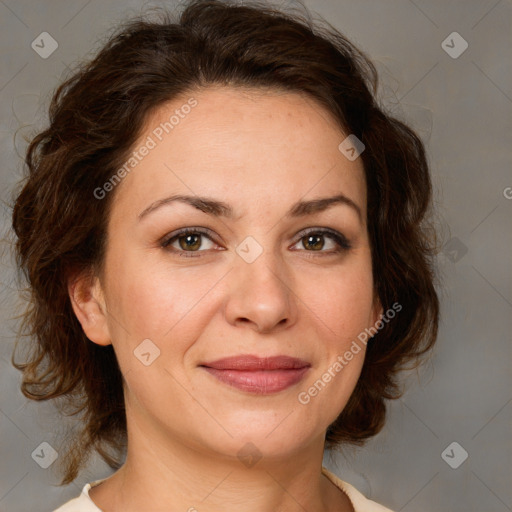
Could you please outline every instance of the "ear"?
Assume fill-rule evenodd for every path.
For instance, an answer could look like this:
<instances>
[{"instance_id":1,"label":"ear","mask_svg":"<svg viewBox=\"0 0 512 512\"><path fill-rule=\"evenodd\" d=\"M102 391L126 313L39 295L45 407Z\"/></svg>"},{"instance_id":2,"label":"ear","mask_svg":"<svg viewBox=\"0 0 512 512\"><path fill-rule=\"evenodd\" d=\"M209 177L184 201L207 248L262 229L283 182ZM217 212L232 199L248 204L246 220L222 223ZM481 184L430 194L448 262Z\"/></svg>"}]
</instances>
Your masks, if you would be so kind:
<instances>
[{"instance_id":1,"label":"ear","mask_svg":"<svg viewBox=\"0 0 512 512\"><path fill-rule=\"evenodd\" d=\"M112 343L107 321L107 311L104 299L104 294L98 277L93 276L89 273L82 274L73 276L68 279L68 291L74 312L81 325L84 332L89 339L95 343L106 346Z\"/></svg>"}]
</instances>

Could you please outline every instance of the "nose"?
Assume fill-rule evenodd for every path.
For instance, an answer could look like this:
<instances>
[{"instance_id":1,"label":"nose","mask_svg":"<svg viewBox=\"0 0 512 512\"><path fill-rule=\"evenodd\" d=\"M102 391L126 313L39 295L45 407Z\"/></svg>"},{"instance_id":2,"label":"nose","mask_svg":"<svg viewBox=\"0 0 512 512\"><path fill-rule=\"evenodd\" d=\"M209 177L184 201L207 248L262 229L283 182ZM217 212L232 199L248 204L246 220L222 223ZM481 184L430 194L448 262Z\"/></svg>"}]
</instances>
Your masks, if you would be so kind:
<instances>
[{"instance_id":1,"label":"nose","mask_svg":"<svg viewBox=\"0 0 512 512\"><path fill-rule=\"evenodd\" d=\"M254 262L248 263L241 258L237 258L234 269L229 273L230 278L228 295L225 312L228 322L234 326L240 327L245 324L260 333L274 332L288 328L297 321L297 298L293 289L292 278L283 265L272 253L264 251Z\"/></svg>"}]
</instances>

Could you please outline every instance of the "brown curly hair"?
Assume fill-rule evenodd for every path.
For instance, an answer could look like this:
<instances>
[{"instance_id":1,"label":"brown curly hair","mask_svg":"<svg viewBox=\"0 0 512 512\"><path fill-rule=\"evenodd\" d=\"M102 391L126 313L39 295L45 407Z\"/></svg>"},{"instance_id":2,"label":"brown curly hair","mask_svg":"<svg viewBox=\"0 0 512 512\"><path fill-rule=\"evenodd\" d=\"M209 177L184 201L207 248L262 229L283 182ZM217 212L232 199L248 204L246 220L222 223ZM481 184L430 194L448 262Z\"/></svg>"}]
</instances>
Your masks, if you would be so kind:
<instances>
[{"instance_id":1,"label":"brown curly hair","mask_svg":"<svg viewBox=\"0 0 512 512\"><path fill-rule=\"evenodd\" d=\"M23 315L11 364L23 372L21 391L32 400L57 399L62 412L71 415L83 413L78 427L71 432L64 460L62 485L72 482L95 449L112 468L119 468L126 443L126 421L121 373L111 344L105 347L89 341L73 311L67 289L67 279L78 271L101 275L105 251L107 222L115 191L99 201L94 194L125 162L153 110L179 95L212 85L273 89L305 93L316 100L335 116L344 132L356 135L367 148L361 155L367 184L367 221L372 257L375 289L384 311L396 302L402 306L401 312L369 340L362 372L348 404L326 432L326 448L332 448L347 442L359 445L382 429L386 412L385 400L401 397L399 371L412 364L415 368L437 340L439 301L435 286L436 233L431 221L432 187L424 146L417 133L377 104L377 70L369 59L327 22L317 23L299 13L286 13L259 3L236 5L217 0L191 0L177 19L164 8L155 21L142 15L129 19L114 30L95 57L81 64L54 92L49 109L49 127L35 136L27 148L25 161L28 172L13 200L12 225L17 238L15 245L16 262L28 283L28 303ZM29 354L23 363L14 362L21 335L30 337Z\"/></svg>"}]
</instances>

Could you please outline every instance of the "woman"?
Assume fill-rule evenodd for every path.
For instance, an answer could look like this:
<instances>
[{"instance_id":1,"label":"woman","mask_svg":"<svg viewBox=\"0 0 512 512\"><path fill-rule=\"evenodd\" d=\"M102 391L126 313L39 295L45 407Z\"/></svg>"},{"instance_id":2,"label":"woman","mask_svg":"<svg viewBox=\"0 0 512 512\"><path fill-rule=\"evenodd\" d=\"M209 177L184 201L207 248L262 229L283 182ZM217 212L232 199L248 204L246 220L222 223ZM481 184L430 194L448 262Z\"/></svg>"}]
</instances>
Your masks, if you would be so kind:
<instances>
[{"instance_id":1,"label":"woman","mask_svg":"<svg viewBox=\"0 0 512 512\"><path fill-rule=\"evenodd\" d=\"M384 427L385 399L399 398L398 372L407 364L417 364L436 342L439 308L433 269L434 241L426 223L431 200L431 184L423 144L412 130L383 111L375 101L377 75L371 62L334 28L316 26L259 5L235 6L212 0L190 2L177 22L165 13L160 22L134 19L119 28L94 59L60 86L50 106L50 126L31 141L26 158L29 174L16 199L13 215L18 263L24 271L33 294L24 324L34 343L30 361L15 364L23 373L22 392L33 400L65 398L75 414L81 413L82 428L71 434L66 454L60 458L64 484L72 482L94 449L117 471L111 477L86 484L81 495L59 508L58 512L85 511L229 510L260 511L389 511L322 467L323 449L364 442Z\"/></svg>"}]
</instances>

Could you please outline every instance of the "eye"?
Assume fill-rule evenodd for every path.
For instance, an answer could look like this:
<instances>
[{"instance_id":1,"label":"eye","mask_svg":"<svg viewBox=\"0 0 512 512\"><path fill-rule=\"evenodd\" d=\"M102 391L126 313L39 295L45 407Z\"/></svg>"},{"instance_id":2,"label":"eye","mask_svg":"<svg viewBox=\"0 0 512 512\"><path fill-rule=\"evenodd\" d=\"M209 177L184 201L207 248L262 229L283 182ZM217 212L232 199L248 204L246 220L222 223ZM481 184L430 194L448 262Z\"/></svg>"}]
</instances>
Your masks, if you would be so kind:
<instances>
[{"instance_id":1,"label":"eye","mask_svg":"<svg viewBox=\"0 0 512 512\"><path fill-rule=\"evenodd\" d=\"M189 257L200 257L201 253L213 249L216 244L213 239L213 232L206 228L184 228L172 233L160 243L161 247L180 256ZM349 250L352 246L345 236L337 231L325 228L310 228L309 230L300 232L298 241L294 244L295 246L301 243L306 252L316 252L322 255L327 255L340 253ZM326 244L325 239L327 238L331 242ZM205 248L204 240L206 239L207 243Z\"/></svg>"},{"instance_id":2,"label":"eye","mask_svg":"<svg viewBox=\"0 0 512 512\"><path fill-rule=\"evenodd\" d=\"M205 250L212 249L215 244L209 230L202 228L185 228L173 233L161 242L160 246L174 252L179 253L180 256L191 257L195 257L200 255L189 254L196 252L204 252ZM207 238L208 242L204 248L203 238Z\"/></svg>"},{"instance_id":3,"label":"eye","mask_svg":"<svg viewBox=\"0 0 512 512\"><path fill-rule=\"evenodd\" d=\"M296 245L302 242L302 247L308 252L317 252L330 254L335 253L339 253L348 250L352 247L350 243L344 235L336 231L324 228L313 228L306 232L299 233L300 238ZM331 240L330 244L327 244L327 250L322 250L326 248L325 237Z\"/></svg>"}]
</instances>

